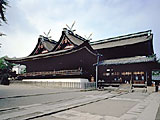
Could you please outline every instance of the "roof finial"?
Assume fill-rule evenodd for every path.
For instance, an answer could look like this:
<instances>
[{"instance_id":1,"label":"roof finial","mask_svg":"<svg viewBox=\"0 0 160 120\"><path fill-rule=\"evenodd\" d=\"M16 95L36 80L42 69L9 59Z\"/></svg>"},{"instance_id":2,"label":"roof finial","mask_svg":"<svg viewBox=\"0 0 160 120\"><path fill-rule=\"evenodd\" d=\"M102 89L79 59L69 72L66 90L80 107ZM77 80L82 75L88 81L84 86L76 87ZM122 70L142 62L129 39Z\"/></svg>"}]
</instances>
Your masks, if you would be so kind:
<instances>
[{"instance_id":1,"label":"roof finial","mask_svg":"<svg viewBox=\"0 0 160 120\"><path fill-rule=\"evenodd\" d=\"M75 24L75 20L71 26L70 28L66 23L67 28L71 31L73 32L77 30L73 29L75 30L72 30Z\"/></svg>"},{"instance_id":2,"label":"roof finial","mask_svg":"<svg viewBox=\"0 0 160 120\"><path fill-rule=\"evenodd\" d=\"M92 36L93 33L91 33L88 37L85 35L84 35L86 40L92 40L91 36Z\"/></svg>"},{"instance_id":3,"label":"roof finial","mask_svg":"<svg viewBox=\"0 0 160 120\"><path fill-rule=\"evenodd\" d=\"M45 31L44 33L46 38L48 38L48 40L52 42L54 40L50 39L53 37L51 36L49 36L49 35L51 31L51 28L46 35Z\"/></svg>"},{"instance_id":4,"label":"roof finial","mask_svg":"<svg viewBox=\"0 0 160 120\"><path fill-rule=\"evenodd\" d=\"M52 36L49 36L49 35L51 31L51 28L47 34L44 32L46 38L47 37L49 39L51 39Z\"/></svg>"}]
</instances>

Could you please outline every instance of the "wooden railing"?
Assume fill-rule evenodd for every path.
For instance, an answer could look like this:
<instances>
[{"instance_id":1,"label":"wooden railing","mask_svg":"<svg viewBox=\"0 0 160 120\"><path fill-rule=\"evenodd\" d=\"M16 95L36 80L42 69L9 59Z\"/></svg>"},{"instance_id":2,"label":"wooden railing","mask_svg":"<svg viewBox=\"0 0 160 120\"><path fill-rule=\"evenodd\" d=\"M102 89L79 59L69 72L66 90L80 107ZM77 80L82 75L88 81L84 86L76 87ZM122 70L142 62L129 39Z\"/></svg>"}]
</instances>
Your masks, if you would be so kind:
<instances>
[{"instance_id":1,"label":"wooden railing","mask_svg":"<svg viewBox=\"0 0 160 120\"><path fill-rule=\"evenodd\" d=\"M75 69L73 70L67 70L53 71L49 71L37 72L33 72L25 73L18 76L23 77L29 77L32 76L30 77L37 76L51 76L49 75L56 76L71 75L81 75L82 74L82 70L80 69Z\"/></svg>"}]
</instances>

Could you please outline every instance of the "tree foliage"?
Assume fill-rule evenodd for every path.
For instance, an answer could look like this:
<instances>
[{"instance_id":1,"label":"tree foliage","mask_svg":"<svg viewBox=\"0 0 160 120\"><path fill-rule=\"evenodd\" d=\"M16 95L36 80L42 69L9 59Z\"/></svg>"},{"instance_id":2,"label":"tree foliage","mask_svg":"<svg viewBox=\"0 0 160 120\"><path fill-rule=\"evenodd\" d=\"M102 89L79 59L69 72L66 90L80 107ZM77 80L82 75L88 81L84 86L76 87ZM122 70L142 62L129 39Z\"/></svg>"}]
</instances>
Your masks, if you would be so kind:
<instances>
[{"instance_id":1,"label":"tree foliage","mask_svg":"<svg viewBox=\"0 0 160 120\"><path fill-rule=\"evenodd\" d=\"M6 8L8 5L8 1L6 0L0 0L0 26L2 23L3 22L7 23L6 17L5 16Z\"/></svg>"},{"instance_id":2,"label":"tree foliage","mask_svg":"<svg viewBox=\"0 0 160 120\"><path fill-rule=\"evenodd\" d=\"M3 71L3 70L10 71L14 65L15 64L10 63L6 61L5 60L3 56L1 59L0 57L0 70Z\"/></svg>"}]
</instances>

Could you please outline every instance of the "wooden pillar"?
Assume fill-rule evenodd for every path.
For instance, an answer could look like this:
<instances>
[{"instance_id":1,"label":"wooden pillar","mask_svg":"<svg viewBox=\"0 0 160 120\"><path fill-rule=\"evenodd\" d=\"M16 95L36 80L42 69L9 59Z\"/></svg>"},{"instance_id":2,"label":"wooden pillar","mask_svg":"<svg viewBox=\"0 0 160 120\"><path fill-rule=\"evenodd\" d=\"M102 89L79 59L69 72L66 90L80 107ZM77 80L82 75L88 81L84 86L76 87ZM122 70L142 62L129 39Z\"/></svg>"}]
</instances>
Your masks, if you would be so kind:
<instances>
[{"instance_id":1,"label":"wooden pillar","mask_svg":"<svg viewBox=\"0 0 160 120\"><path fill-rule=\"evenodd\" d=\"M159 81L155 81L155 92L158 92Z\"/></svg>"},{"instance_id":2,"label":"wooden pillar","mask_svg":"<svg viewBox=\"0 0 160 120\"><path fill-rule=\"evenodd\" d=\"M152 84L152 73L153 72L149 71L147 73L147 86L151 86Z\"/></svg>"},{"instance_id":3,"label":"wooden pillar","mask_svg":"<svg viewBox=\"0 0 160 120\"><path fill-rule=\"evenodd\" d=\"M147 84L147 80L148 82L147 77L148 79L147 70L145 73L145 77L144 75L145 79L145 84Z\"/></svg>"},{"instance_id":4,"label":"wooden pillar","mask_svg":"<svg viewBox=\"0 0 160 120\"><path fill-rule=\"evenodd\" d=\"M131 77L130 84L133 84L133 72L131 72Z\"/></svg>"}]
</instances>

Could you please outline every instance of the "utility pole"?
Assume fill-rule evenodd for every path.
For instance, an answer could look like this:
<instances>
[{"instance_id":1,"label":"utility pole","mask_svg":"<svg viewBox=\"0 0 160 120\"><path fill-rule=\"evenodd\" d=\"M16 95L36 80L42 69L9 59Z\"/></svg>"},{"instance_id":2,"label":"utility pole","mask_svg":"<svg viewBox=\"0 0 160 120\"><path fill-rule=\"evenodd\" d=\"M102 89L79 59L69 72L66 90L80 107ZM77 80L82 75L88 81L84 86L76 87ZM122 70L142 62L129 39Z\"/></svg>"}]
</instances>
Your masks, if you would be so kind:
<instances>
[{"instance_id":1,"label":"utility pole","mask_svg":"<svg viewBox=\"0 0 160 120\"><path fill-rule=\"evenodd\" d=\"M98 71L99 59L100 56L104 56L100 54L97 54L97 58L96 71L96 90L98 86Z\"/></svg>"}]
</instances>

